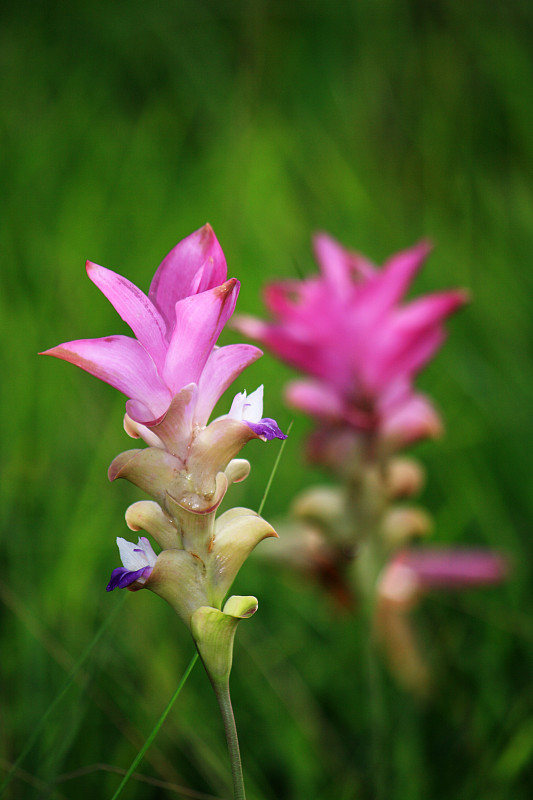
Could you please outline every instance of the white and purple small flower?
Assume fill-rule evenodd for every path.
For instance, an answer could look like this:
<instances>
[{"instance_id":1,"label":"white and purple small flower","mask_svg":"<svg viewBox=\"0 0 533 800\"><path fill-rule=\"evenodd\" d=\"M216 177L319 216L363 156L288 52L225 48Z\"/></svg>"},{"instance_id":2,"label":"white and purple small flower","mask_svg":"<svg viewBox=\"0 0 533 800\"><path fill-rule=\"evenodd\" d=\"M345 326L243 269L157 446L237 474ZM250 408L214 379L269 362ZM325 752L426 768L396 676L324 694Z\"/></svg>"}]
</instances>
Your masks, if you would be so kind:
<instances>
[{"instance_id":1,"label":"white and purple small flower","mask_svg":"<svg viewBox=\"0 0 533 800\"><path fill-rule=\"evenodd\" d=\"M262 418L263 408L263 399L264 387L262 385L248 396L246 391L237 394L234 398L229 412L226 416L226 418L245 422L253 431L258 436L265 440L269 441L275 438L284 439L288 438L281 430L275 420L268 418Z\"/></svg>"},{"instance_id":2,"label":"white and purple small flower","mask_svg":"<svg viewBox=\"0 0 533 800\"><path fill-rule=\"evenodd\" d=\"M123 566L113 570L109 583L106 588L108 592L118 588L125 588L136 582L142 585L147 581L157 560L157 556L149 541L146 537L140 537L137 544L128 541L118 536L116 540L119 548L120 556Z\"/></svg>"}]
</instances>

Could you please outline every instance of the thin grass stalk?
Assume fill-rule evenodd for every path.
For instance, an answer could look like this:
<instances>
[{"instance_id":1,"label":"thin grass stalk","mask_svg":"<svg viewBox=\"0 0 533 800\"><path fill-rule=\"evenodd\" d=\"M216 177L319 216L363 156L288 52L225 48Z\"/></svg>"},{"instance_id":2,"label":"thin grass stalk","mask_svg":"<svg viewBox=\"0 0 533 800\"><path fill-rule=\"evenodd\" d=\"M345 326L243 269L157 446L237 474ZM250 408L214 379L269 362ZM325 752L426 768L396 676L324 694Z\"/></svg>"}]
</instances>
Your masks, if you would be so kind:
<instances>
[{"instance_id":1,"label":"thin grass stalk","mask_svg":"<svg viewBox=\"0 0 533 800\"><path fill-rule=\"evenodd\" d=\"M198 658L198 653L195 653L192 658L182 677L178 686L166 707L160 716L146 740L142 748L140 749L113 796L111 800L117 800L126 786L138 765L153 742L156 736L182 690Z\"/></svg>"},{"instance_id":2,"label":"thin grass stalk","mask_svg":"<svg viewBox=\"0 0 533 800\"><path fill-rule=\"evenodd\" d=\"M74 666L68 676L62 688L48 707L35 727L25 746L17 758L13 763L0 787L0 797L1 797L18 769L38 739L48 720L52 713L59 704L68 691L73 682L76 675L89 656L96 645L122 606L125 598L123 598L117 604L104 621L91 641Z\"/></svg>"}]
</instances>

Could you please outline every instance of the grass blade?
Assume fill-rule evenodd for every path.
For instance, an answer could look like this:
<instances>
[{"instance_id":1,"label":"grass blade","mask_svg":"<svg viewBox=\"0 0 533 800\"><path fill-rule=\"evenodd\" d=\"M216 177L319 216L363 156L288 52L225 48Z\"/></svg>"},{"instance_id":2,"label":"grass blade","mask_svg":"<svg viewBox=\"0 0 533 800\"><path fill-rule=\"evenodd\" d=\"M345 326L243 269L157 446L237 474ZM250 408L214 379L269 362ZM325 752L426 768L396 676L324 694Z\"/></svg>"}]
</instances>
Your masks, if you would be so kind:
<instances>
[{"instance_id":1,"label":"grass blade","mask_svg":"<svg viewBox=\"0 0 533 800\"><path fill-rule=\"evenodd\" d=\"M112 800L116 800L120 795L147 751L151 745L179 695L189 676L198 658L198 653L195 653L183 675L177 688L166 707L153 728L140 751L139 751L112 798Z\"/></svg>"},{"instance_id":2,"label":"grass blade","mask_svg":"<svg viewBox=\"0 0 533 800\"><path fill-rule=\"evenodd\" d=\"M266 486L265 491L258 510L258 514L261 515L267 498L275 475L279 466L289 435L293 425L293 421L291 421L287 430L287 438L283 440Z\"/></svg>"},{"instance_id":3,"label":"grass blade","mask_svg":"<svg viewBox=\"0 0 533 800\"><path fill-rule=\"evenodd\" d=\"M2 796L5 790L11 781L14 775L38 739L48 720L51 715L68 691L73 682L76 675L89 656L96 645L113 620L124 601L125 597L120 600L112 611L104 621L68 675L62 688L48 707L35 727L33 732L22 751L13 763L0 787L0 796Z\"/></svg>"}]
</instances>

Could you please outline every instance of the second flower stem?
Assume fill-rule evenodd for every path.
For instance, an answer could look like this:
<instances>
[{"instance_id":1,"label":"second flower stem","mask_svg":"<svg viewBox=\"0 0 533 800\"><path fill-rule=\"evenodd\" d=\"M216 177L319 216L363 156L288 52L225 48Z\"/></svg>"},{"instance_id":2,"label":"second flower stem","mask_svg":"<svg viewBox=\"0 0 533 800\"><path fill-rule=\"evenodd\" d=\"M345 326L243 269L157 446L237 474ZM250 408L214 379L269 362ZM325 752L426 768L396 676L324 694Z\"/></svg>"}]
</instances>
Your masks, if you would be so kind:
<instances>
[{"instance_id":1,"label":"second flower stem","mask_svg":"<svg viewBox=\"0 0 533 800\"><path fill-rule=\"evenodd\" d=\"M229 686L229 679L219 681L212 681L213 686L219 705L223 721L230 759L234 791L234 800L246 800L239 744L234 715L231 700Z\"/></svg>"}]
</instances>

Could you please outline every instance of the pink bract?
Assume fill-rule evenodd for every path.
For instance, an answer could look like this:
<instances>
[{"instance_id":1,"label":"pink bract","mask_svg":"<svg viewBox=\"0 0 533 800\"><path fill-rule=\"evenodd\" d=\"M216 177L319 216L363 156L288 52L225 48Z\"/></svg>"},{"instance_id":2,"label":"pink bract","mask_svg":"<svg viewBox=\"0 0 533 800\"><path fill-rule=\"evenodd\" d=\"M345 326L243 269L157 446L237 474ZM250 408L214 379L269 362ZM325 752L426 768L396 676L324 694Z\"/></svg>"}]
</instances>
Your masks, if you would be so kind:
<instances>
[{"instance_id":1,"label":"pink bract","mask_svg":"<svg viewBox=\"0 0 533 800\"><path fill-rule=\"evenodd\" d=\"M396 554L386 567L382 579L382 593L384 586L391 596L438 589L459 590L477 586L487 586L501 583L507 576L509 571L508 561L502 554L481 548L431 548L427 547L402 551Z\"/></svg>"},{"instance_id":2,"label":"pink bract","mask_svg":"<svg viewBox=\"0 0 533 800\"><path fill-rule=\"evenodd\" d=\"M429 244L423 241L410 249L393 255L380 270L360 254L346 250L327 234L318 234L313 241L321 275L303 280L290 280L271 284L265 291L265 303L274 320L268 322L244 316L236 318L235 327L243 333L259 341L292 366L311 376L311 380L296 381L288 385L287 396L290 403L326 423L341 422L359 430L379 430L383 436L403 444L440 431L440 420L429 399L413 390L412 380L434 355L445 339L444 320L467 300L464 291L453 290L431 294L406 303L402 302L415 276L422 266L430 250Z\"/></svg>"},{"instance_id":3,"label":"pink bract","mask_svg":"<svg viewBox=\"0 0 533 800\"><path fill-rule=\"evenodd\" d=\"M211 227L207 224L176 245L158 267L147 295L125 278L105 268L87 261L87 273L133 331L135 338L121 335L67 342L48 350L43 353L71 362L121 391L129 398L126 407L128 416L139 424L154 426L163 419L173 399L184 387L194 383L199 389L192 423L204 426L218 399L244 368L262 355L258 348L245 344L236 344L218 348L216 342L224 326L234 311L240 285L234 277L228 281L225 257Z\"/></svg>"}]
</instances>

